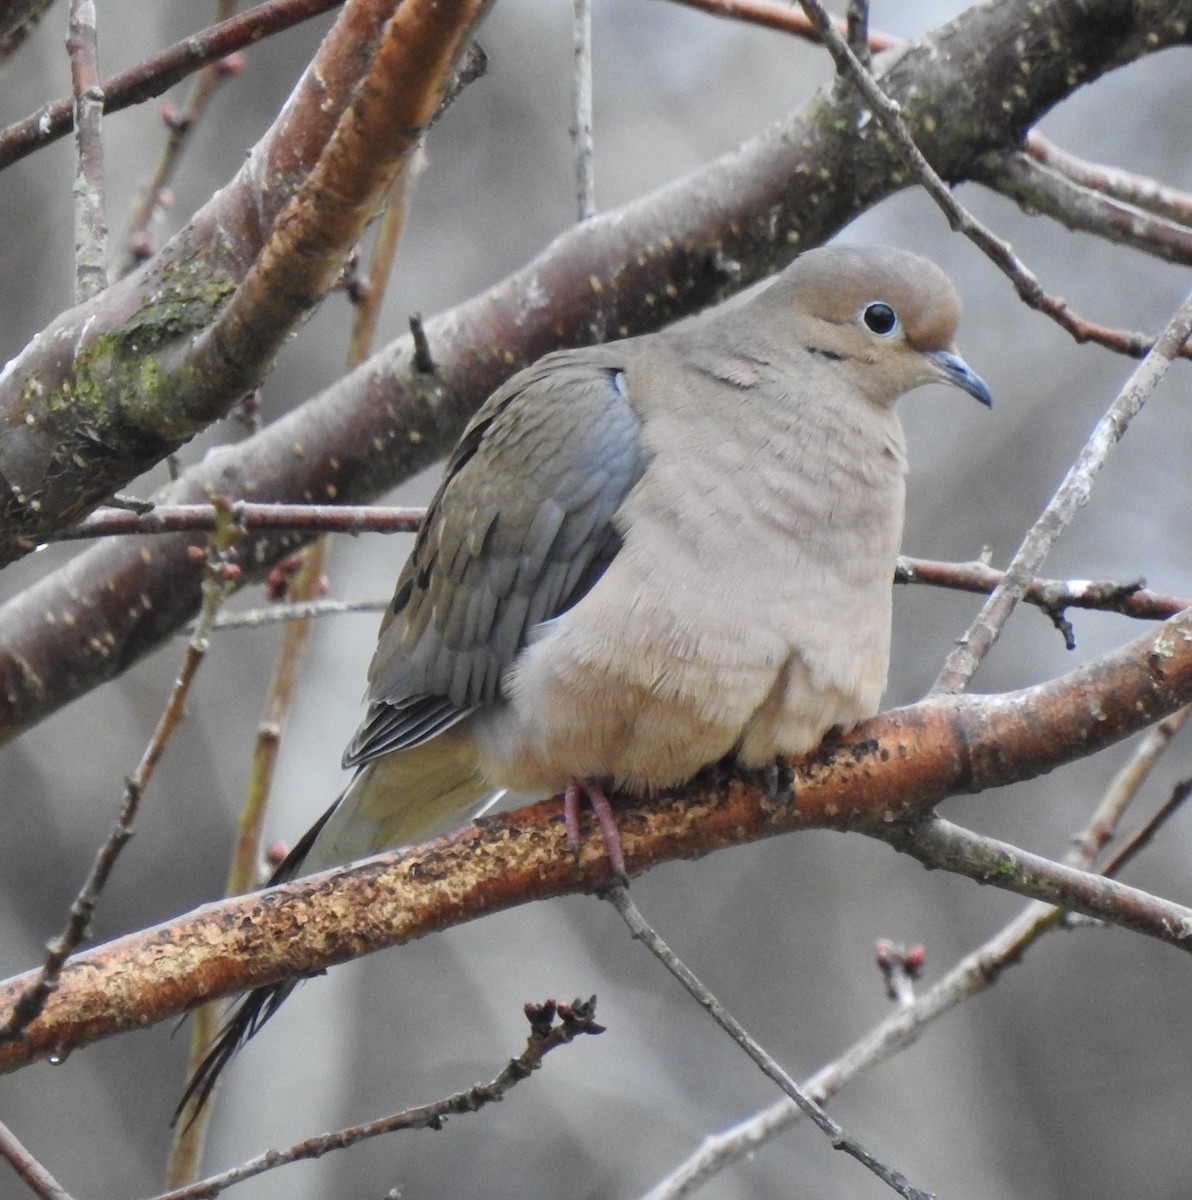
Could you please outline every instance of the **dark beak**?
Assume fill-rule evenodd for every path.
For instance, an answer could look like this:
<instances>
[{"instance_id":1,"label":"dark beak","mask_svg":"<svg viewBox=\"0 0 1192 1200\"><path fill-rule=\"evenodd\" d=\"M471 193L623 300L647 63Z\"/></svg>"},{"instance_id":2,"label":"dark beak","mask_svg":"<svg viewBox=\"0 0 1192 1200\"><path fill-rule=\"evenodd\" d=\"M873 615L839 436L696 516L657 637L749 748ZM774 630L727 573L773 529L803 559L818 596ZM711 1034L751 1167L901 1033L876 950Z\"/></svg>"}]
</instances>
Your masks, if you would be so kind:
<instances>
[{"instance_id":1,"label":"dark beak","mask_svg":"<svg viewBox=\"0 0 1192 1200\"><path fill-rule=\"evenodd\" d=\"M992 407L992 395L986 383L968 365L958 354L948 351L935 351L925 355L938 366L944 381L963 390L987 407Z\"/></svg>"}]
</instances>

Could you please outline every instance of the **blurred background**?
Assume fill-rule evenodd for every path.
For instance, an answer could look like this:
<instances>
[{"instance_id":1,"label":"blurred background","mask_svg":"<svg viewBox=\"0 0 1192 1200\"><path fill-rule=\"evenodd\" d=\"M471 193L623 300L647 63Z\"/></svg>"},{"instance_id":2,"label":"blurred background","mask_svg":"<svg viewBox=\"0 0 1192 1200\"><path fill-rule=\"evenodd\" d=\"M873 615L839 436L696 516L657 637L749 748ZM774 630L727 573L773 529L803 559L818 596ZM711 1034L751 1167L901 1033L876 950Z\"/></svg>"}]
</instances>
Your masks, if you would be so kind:
<instances>
[{"instance_id":1,"label":"blurred background","mask_svg":"<svg viewBox=\"0 0 1192 1200\"><path fill-rule=\"evenodd\" d=\"M208 1144L207 1170L490 1079L524 1043L523 1002L597 994L606 1033L556 1053L502 1104L430 1132L390 1137L253 1180L231 1193L244 1200L517 1195L525 1200L639 1196L709 1135L774 1100L774 1090L595 898L571 898L502 915L343 967L304 986L229 1071ZM989 992L934 1026L917 1046L848 1089L831 1107L846 1129L922 1188L963 1198L1186 1197L1192 1166L1192 967L1168 947L1114 930L1084 928L1051 937ZM862 837L814 832L659 868L632 885L637 901L674 948L795 1076L804 1076L842 1051L889 1010L872 952L878 936L926 944L928 983L1020 909L1017 898L921 867ZM955 277L966 304L960 347L996 395L992 414L947 389L922 390L901 403L912 459L905 553L939 559L1008 558L1133 366L1102 349L1075 346L1053 323L1022 308L1008 284L919 192L905 192L854 223L845 239L894 243L930 255ZM572 222L570 7L560 0L502 0L481 32L491 65L438 126L398 260L384 337L401 336L410 310L432 315L506 275ZM595 8L596 181L601 208L627 201L737 146L831 78L826 54L783 35L639 0L605 0ZM0 751L0 974L33 967L62 924L170 688L184 649L179 641ZM219 635L97 916L96 941L161 921L220 894L278 633ZM188 1042L163 1025L0 1078L0 1116L79 1200L118 1200L158 1192ZM1125 579L1192 596L1192 404L1186 363L1153 395L1048 565L1048 575ZM281 759L269 837L292 842L343 787L340 750L356 727L376 616L326 618L317 627ZM1184 121L1192 67L1188 52L1169 51L1080 91L1041 125L1066 150L1192 189L1192 144ZM1076 311L1108 325L1155 332L1188 291L1188 271L1064 230L970 184L959 192ZM66 140L0 174L0 359L8 359L70 300L72 143ZM164 238L238 168L307 63L330 17L252 48L246 72L221 91L188 152L160 233ZM946 816L1044 854L1060 855L1127 754L1128 745L1022 786L946 803ZM891 1193L802 1125L711 1183L703 1194L734 1200L793 1196L868 1200ZM1035 610L1019 612L975 681L978 691L1016 688L1069 670L1140 633L1126 618L1075 613L1076 651ZM899 588L888 706L920 698L980 602L972 596ZM349 306L337 295L294 337L262 391L268 420L331 383L343 359ZM207 20L206 5L106 0L99 12L103 74L133 64ZM70 89L60 5L3 76L0 117L5 125ZM151 103L108 119L105 128L114 239L165 138ZM333 596L387 596L409 543L370 536L336 541L329 571ZM1187 904L1192 831L1180 818L1128 873L1127 881ZM873 4L873 27L913 37L966 6L905 1ZM2 600L71 555L55 546L0 574ZM1154 801L1192 771L1187 735L1146 788ZM227 424L185 450L186 462L242 432ZM424 502L438 474L431 471L391 499ZM0 1165L0 1198L26 1194Z\"/></svg>"}]
</instances>

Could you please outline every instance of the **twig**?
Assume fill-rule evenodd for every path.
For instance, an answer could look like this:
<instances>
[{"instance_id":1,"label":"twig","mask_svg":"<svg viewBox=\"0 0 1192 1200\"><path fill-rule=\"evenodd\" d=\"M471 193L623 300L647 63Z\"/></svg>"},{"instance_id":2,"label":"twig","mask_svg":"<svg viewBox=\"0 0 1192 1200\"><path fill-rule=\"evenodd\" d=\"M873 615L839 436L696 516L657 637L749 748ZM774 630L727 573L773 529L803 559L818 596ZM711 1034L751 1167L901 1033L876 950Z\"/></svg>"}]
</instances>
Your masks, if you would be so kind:
<instances>
[{"instance_id":1,"label":"twig","mask_svg":"<svg viewBox=\"0 0 1192 1200\"><path fill-rule=\"evenodd\" d=\"M573 134L575 154L577 208L578 218L582 223L596 214L595 193L593 126L592 121L593 96L592 77L592 23L591 0L573 0L573 45L574 67L573 90Z\"/></svg>"},{"instance_id":2,"label":"twig","mask_svg":"<svg viewBox=\"0 0 1192 1200\"><path fill-rule=\"evenodd\" d=\"M1150 842L1161 827L1179 810L1192 794L1192 780L1186 779L1179 782L1172 790L1168 798L1116 853L1107 865L1106 870L1118 871L1141 852Z\"/></svg>"},{"instance_id":3,"label":"twig","mask_svg":"<svg viewBox=\"0 0 1192 1200\"><path fill-rule=\"evenodd\" d=\"M317 1158L333 1150L344 1149L363 1140L399 1130L440 1129L449 1116L472 1113L503 1098L513 1088L537 1070L546 1054L584 1034L600 1034L604 1028L595 1022L595 997L586 1002L578 1000L568 1005L549 1000L542 1005L525 1005L525 1011L532 1028L525 1049L488 1083L481 1083L436 1102L300 1142L282 1151L271 1150L239 1166L189 1185L160 1194L152 1200L209 1200L236 1183L298 1160Z\"/></svg>"},{"instance_id":4,"label":"twig","mask_svg":"<svg viewBox=\"0 0 1192 1200\"><path fill-rule=\"evenodd\" d=\"M853 53L866 69L870 68L871 54L869 38L869 0L849 0L846 16L846 40Z\"/></svg>"},{"instance_id":5,"label":"twig","mask_svg":"<svg viewBox=\"0 0 1192 1200\"><path fill-rule=\"evenodd\" d=\"M110 114L155 97L196 70L250 44L294 26L341 4L344 0L269 0L253 9L187 37L141 63L103 81L104 114ZM0 170L72 131L74 101L69 97L50 102L24 119L0 131Z\"/></svg>"},{"instance_id":6,"label":"twig","mask_svg":"<svg viewBox=\"0 0 1192 1200\"><path fill-rule=\"evenodd\" d=\"M4 1124L0 1121L0 1157L8 1161L18 1175L40 1200L72 1200L70 1195Z\"/></svg>"},{"instance_id":7,"label":"twig","mask_svg":"<svg viewBox=\"0 0 1192 1200\"><path fill-rule=\"evenodd\" d=\"M915 1188L900 1174L879 1161L851 1137L808 1096L802 1091L792 1077L765 1051L676 955L646 921L624 887L616 886L604 894L626 923L635 939L640 941L654 954L689 993L750 1057L763 1073L781 1088L831 1141L833 1146L855 1158L900 1195L915 1200L930 1200L930 1195Z\"/></svg>"},{"instance_id":8,"label":"twig","mask_svg":"<svg viewBox=\"0 0 1192 1200\"><path fill-rule=\"evenodd\" d=\"M1023 302L1051 318L1079 342L1092 341L1139 358L1149 349L1145 338L1139 334L1126 334L1095 325L1071 313L1066 302L1045 292L1038 278L1013 252L1009 245L956 200L949 188L920 151L902 117L899 105L886 95L840 35L819 0L800 0L801 6L815 24L842 77L850 79L907 162L913 174L942 211L953 229L970 239L1010 280Z\"/></svg>"},{"instance_id":9,"label":"twig","mask_svg":"<svg viewBox=\"0 0 1192 1200\"><path fill-rule=\"evenodd\" d=\"M1192 196L1115 167L1086 162L1057 147L1035 129L1026 136L1026 149L1031 159L1050 173L1045 177L1030 170L1021 151L989 154L971 176L1026 205L1031 213L1042 211L1073 228L1103 234L1169 260L1190 261L1188 224L1192 224ZM761 0L677 0L684 5L727 19L740 20L823 44L819 28L809 17ZM1068 311L1069 330L1078 341L1093 340L1117 352L1140 357L1151 344L1142 334L1109 329L1086 321ZM903 44L902 39L870 30L864 43L846 21L833 23L866 70L870 67L869 55ZM1154 214L1159 220L1146 220L1140 213L1129 211L1121 206L1130 205Z\"/></svg>"},{"instance_id":10,"label":"twig","mask_svg":"<svg viewBox=\"0 0 1192 1200\"><path fill-rule=\"evenodd\" d=\"M794 12L780 4L767 3L763 0L677 0L683 5L725 19L740 20L794 35L807 41L823 43L817 25L808 17ZM868 30L868 46L871 51L880 52L901 44L901 39L888 34ZM847 22L839 21L834 24L842 34L847 34Z\"/></svg>"},{"instance_id":11,"label":"twig","mask_svg":"<svg viewBox=\"0 0 1192 1200\"><path fill-rule=\"evenodd\" d=\"M1192 598L1146 589L1142 581L1089 580L1032 578L1022 599L1035 605L1054 618L1069 608L1114 612L1137 619L1165 619L1192 605ZM900 556L895 564L895 584L918 584L979 594L989 594L1004 580L1006 573L982 561L953 563Z\"/></svg>"},{"instance_id":12,"label":"twig","mask_svg":"<svg viewBox=\"0 0 1192 1200\"><path fill-rule=\"evenodd\" d=\"M1154 937L1192 953L1192 910L1096 874L1073 868L977 833L933 815L919 820L866 830L868 834L917 859L927 867L947 870L1030 898L1077 909L1086 915Z\"/></svg>"},{"instance_id":13,"label":"twig","mask_svg":"<svg viewBox=\"0 0 1192 1200\"><path fill-rule=\"evenodd\" d=\"M291 601L270 606L221 615L213 627L214 632L234 629L253 629L290 621L304 621L325 616L361 612L374 613L383 611L391 602L388 598L368 598L352 600L323 599L304 601Z\"/></svg>"},{"instance_id":14,"label":"twig","mask_svg":"<svg viewBox=\"0 0 1192 1200\"><path fill-rule=\"evenodd\" d=\"M1027 151L1011 151L986 156L978 165L972 176L992 189L1016 201L1026 213L1047 215L1072 230L1087 232L1172 262L1192 263L1192 230L1188 224L1138 207L1109 193L1108 175L1101 179L1105 191L1091 185L1095 178L1091 173L1085 183L1056 169L1049 161L1064 154L1042 138L1031 138ZM1153 194L1177 197L1181 194L1133 176L1140 184L1149 183Z\"/></svg>"},{"instance_id":15,"label":"twig","mask_svg":"<svg viewBox=\"0 0 1192 1200\"><path fill-rule=\"evenodd\" d=\"M1111 452L1192 333L1192 294L1185 300L1098 423L1087 442L1041 515L1030 529L1006 571L1006 575L948 657L933 686L932 693L951 693L963 690L998 637L1003 626L1057 540L1089 498L1093 480Z\"/></svg>"},{"instance_id":16,"label":"twig","mask_svg":"<svg viewBox=\"0 0 1192 1200\"><path fill-rule=\"evenodd\" d=\"M282 733L297 690L298 676L311 632L310 621L298 621L287 624L275 663L262 717L258 725L245 800L241 810L225 895L238 895L260 886L259 867L261 837ZM166 1183L174 1188L193 1181L198 1176L205 1139L215 1105L206 1105L192 1112L190 1121L176 1124L167 1167ZM317 596L326 562L327 539L319 539L301 554L302 563L290 584L290 594L300 598ZM209 1002L195 1011L191 1032L187 1076L194 1073L218 1032L219 1004Z\"/></svg>"},{"instance_id":17,"label":"twig","mask_svg":"<svg viewBox=\"0 0 1192 1200\"><path fill-rule=\"evenodd\" d=\"M206 66L200 71L182 112L175 112L167 105L162 115L168 132L166 143L149 180L142 186L139 198L128 220L122 243L125 249L125 258L119 271L123 276L152 254L152 245L148 232L149 225L162 200L163 193L178 167L184 147L222 81L238 73L244 61L242 56L219 60ZM219 24L233 16L236 0L219 0L217 15Z\"/></svg>"},{"instance_id":18,"label":"twig","mask_svg":"<svg viewBox=\"0 0 1192 1200\"><path fill-rule=\"evenodd\" d=\"M89 874L71 906L69 921L58 938L49 944L41 970L14 1005L8 1021L0 1030L0 1045L21 1038L31 1022L41 1013L48 997L56 989L64 963L87 936L98 900L121 851L132 835L132 827L142 797L173 734L184 718L187 696L207 651L209 631L229 586L220 573L220 555L236 536L231 523L216 537L203 587L203 606L176 681L153 734L134 772L126 781L121 809L109 836L99 850Z\"/></svg>"},{"instance_id":19,"label":"twig","mask_svg":"<svg viewBox=\"0 0 1192 1200\"><path fill-rule=\"evenodd\" d=\"M1084 160L1059 147L1037 133L1032 133L1028 141L1029 152L1039 163L1054 170L1081 188L1098 192L1136 208L1186 226L1192 225L1192 195L1160 184L1150 178L1132 173L1116 166L1109 166Z\"/></svg>"},{"instance_id":20,"label":"twig","mask_svg":"<svg viewBox=\"0 0 1192 1200\"><path fill-rule=\"evenodd\" d=\"M993 986L1008 967L1019 964L1027 952L1044 934L1060 927L1066 911L1034 900L1021 913L905 1007L885 1018L844 1052L803 1082L803 1091L822 1104L837 1094L851 1081L912 1044L935 1021L965 1001ZM803 1114L792 1102L783 1099L705 1141L692 1155L651 1189L641 1200L680 1200L696 1191L709 1178L737 1162L800 1120ZM1187 718L1188 708L1165 719L1142 739L1085 827L1074 839L1064 861L1068 866L1089 868L1158 760L1160 754ZM1172 816L1174 808L1169 800L1143 827L1151 831ZM1120 869L1124 861L1121 851L1101 869L1110 876Z\"/></svg>"},{"instance_id":21,"label":"twig","mask_svg":"<svg viewBox=\"0 0 1192 1200\"><path fill-rule=\"evenodd\" d=\"M275 504L235 501L232 505L233 518L248 530L291 530L354 534L416 532L425 514L425 508L357 505ZM1192 604L1192 599L1147 589L1139 582L1038 579L1030 580L1025 599L1052 614L1071 607L1109 611L1140 619L1164 619ZM218 518L209 504L151 505L138 511L101 508L62 534L59 540L211 530ZM902 556L896 564L894 581L901 584L922 584L982 594L992 592L1007 574L982 562L952 563ZM239 614L221 618L220 628L252 623ZM327 601L326 612L351 610L334 608L337 602ZM264 621L290 618L268 617Z\"/></svg>"},{"instance_id":22,"label":"twig","mask_svg":"<svg viewBox=\"0 0 1192 1200\"><path fill-rule=\"evenodd\" d=\"M416 532L426 510L420 507L403 507L270 504L233 501L230 506L231 519L243 528L254 530L296 530L353 534L368 532ZM106 536L210 531L218 526L220 518L211 504L157 505L147 512L133 512L121 509L99 509L62 535L64 540Z\"/></svg>"},{"instance_id":23,"label":"twig","mask_svg":"<svg viewBox=\"0 0 1192 1200\"><path fill-rule=\"evenodd\" d=\"M1074 840L1067 862L1092 864L1114 834L1127 808L1132 802L1175 736L1185 724L1192 709L1184 708L1162 720L1143 737L1128 761L1114 777L1106 791L1103 801L1083 831ZM1142 848L1144 842L1131 849L1124 858L1122 850L1102 868L1103 874L1114 876L1128 860ZM1170 801L1144 827L1165 821L1178 806Z\"/></svg>"},{"instance_id":24,"label":"twig","mask_svg":"<svg viewBox=\"0 0 1192 1200\"><path fill-rule=\"evenodd\" d=\"M104 92L99 80L95 0L71 0L67 45L71 66L77 150L74 196L75 214L76 303L95 296L107 286L105 245L107 233L103 146L101 132L101 118L104 106Z\"/></svg>"}]
</instances>

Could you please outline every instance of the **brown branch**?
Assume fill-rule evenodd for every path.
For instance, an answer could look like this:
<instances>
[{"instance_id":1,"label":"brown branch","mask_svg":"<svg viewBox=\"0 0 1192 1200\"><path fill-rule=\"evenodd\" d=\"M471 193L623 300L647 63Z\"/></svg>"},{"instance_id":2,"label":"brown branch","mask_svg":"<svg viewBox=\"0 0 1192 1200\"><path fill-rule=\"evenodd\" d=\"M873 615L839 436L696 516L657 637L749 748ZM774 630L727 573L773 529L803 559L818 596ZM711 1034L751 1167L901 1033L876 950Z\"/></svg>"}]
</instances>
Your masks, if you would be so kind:
<instances>
[{"instance_id":1,"label":"brown branch","mask_svg":"<svg viewBox=\"0 0 1192 1200\"><path fill-rule=\"evenodd\" d=\"M1165 221L1185 226L1192 226L1192 195L1160 184L1154 180L1114 166L1109 166L1084 160L1057 146L1034 131L1028 140L1028 148L1033 158L1043 166L1055 172L1082 190L1093 191L1136 209L1156 215Z\"/></svg>"},{"instance_id":2,"label":"brown branch","mask_svg":"<svg viewBox=\"0 0 1192 1200\"><path fill-rule=\"evenodd\" d=\"M265 246L287 236L276 228L283 213L323 162L321 199L330 201L337 192L334 177L352 174L342 152L352 145L368 165L372 152L359 144L356 121L345 117L397 0L351 0L332 27L283 109L232 182L220 190L152 260L87 303L58 316L0 374L0 565L30 550L46 534L80 516L143 469L174 450L218 415L227 413L269 368L272 340L284 335L284 329L261 329L257 337L245 323L264 313L296 320L318 298L307 291L334 256L327 240L309 245L314 258L291 278L277 272L275 252L260 262ZM331 223L346 257L353 225L368 218L358 210ZM433 57L406 84L430 86L441 74ZM266 277L298 291L261 299L257 287ZM213 329L234 336L230 361L215 343ZM303 228L303 209L285 224L290 234ZM366 164L357 180L371 175Z\"/></svg>"},{"instance_id":3,"label":"brown branch","mask_svg":"<svg viewBox=\"0 0 1192 1200\"><path fill-rule=\"evenodd\" d=\"M297 25L342 4L345 0L271 0L190 36L142 62L102 82L105 116L158 96L195 71L256 42ZM64 96L0 131L0 170L69 133L73 126L73 98Z\"/></svg>"},{"instance_id":4,"label":"brown branch","mask_svg":"<svg viewBox=\"0 0 1192 1200\"><path fill-rule=\"evenodd\" d=\"M46 1055L172 1016L208 999L323 970L330 965L534 899L607 887L611 880L601 839L589 838L578 858L567 851L558 802L547 801L461 830L453 836L202 909L70 959L54 994L22 1040L0 1047L0 1070L10 1070ZM942 696L878 717L791 767L792 796L776 798L764 781L712 770L684 788L620 808L619 822L628 870L635 875L659 863L800 829L824 827L875 832L930 808L949 794L974 793L1040 774L1113 743L1192 701L1192 617L1189 610L1111 654L1053 681L999 696ZM997 875L989 882L1105 919L1188 950L1192 911L1115 883L1090 898L1083 878L1063 869L1031 880ZM0 1003L13 1004L31 979L23 975L0 986Z\"/></svg>"},{"instance_id":5,"label":"brown branch","mask_svg":"<svg viewBox=\"0 0 1192 1200\"><path fill-rule=\"evenodd\" d=\"M1037 606L1054 618L1073 608L1112 612L1138 619L1165 619L1192 605L1192 598L1146 589L1141 581L1124 582L1109 580L1065 580L1031 578L1022 599ZM1005 578L1007 573L982 562L954 563L903 557L898 558L895 571L895 582L899 584L918 584L979 594L990 594Z\"/></svg>"},{"instance_id":6,"label":"brown branch","mask_svg":"<svg viewBox=\"0 0 1192 1200\"><path fill-rule=\"evenodd\" d=\"M897 1011L881 1021L803 1083L804 1092L823 1105L851 1081L911 1045L930 1025L965 1001L991 988L1008 968L1021 963L1026 953L1047 933L1061 926L1065 912L1043 902L1033 902L988 940L960 960L938 980ZM680 1200L712 1176L750 1154L801 1119L801 1113L790 1101L778 1101L729 1129L710 1138L646 1194L641 1200ZM1078 833L1063 860L1067 866L1093 869L1094 860L1172 737L1184 723L1189 710L1184 709L1156 725L1136 749L1128 764L1113 782L1084 829ZM1170 802L1146 823L1151 830L1170 818L1175 808ZM1123 865L1120 852L1100 870L1112 876Z\"/></svg>"},{"instance_id":7,"label":"brown branch","mask_svg":"<svg viewBox=\"0 0 1192 1200\"><path fill-rule=\"evenodd\" d=\"M1102 875L1072 868L984 835L980 835L935 815L920 820L870 828L867 832L932 869L941 869L1024 895L1125 928L1144 932L1192 954L1192 910L1118 883Z\"/></svg>"},{"instance_id":8,"label":"brown branch","mask_svg":"<svg viewBox=\"0 0 1192 1200\"><path fill-rule=\"evenodd\" d=\"M376 212L384 196L418 146L450 84L456 62L489 0L405 0L382 28L374 56L312 172L279 215L263 247L238 289L207 330L186 351L184 367L224 394L260 371L262 364L277 351L295 323L325 294L339 274L345 257Z\"/></svg>"},{"instance_id":9,"label":"brown branch","mask_svg":"<svg viewBox=\"0 0 1192 1200\"><path fill-rule=\"evenodd\" d=\"M1027 213L1044 212L1072 229L1095 233L1171 261L1192 262L1192 196L1127 171L1084 161L1054 145L1035 129L1026 138L1027 153L1001 150L989 154L973 173L974 179L1018 201ZM718 16L779 30L822 45L820 28L806 15L760 0L677 0L684 5ZM1141 335L1114 330L1082 320L1054 298L1048 298L1048 306L1065 319L1070 332L1080 341L1095 341L1119 352L1137 356L1150 346ZM853 43L860 34L852 29L851 21L832 23L867 70L871 61L860 53L860 46L871 54L905 44L902 39L869 30L863 42Z\"/></svg>"}]
</instances>

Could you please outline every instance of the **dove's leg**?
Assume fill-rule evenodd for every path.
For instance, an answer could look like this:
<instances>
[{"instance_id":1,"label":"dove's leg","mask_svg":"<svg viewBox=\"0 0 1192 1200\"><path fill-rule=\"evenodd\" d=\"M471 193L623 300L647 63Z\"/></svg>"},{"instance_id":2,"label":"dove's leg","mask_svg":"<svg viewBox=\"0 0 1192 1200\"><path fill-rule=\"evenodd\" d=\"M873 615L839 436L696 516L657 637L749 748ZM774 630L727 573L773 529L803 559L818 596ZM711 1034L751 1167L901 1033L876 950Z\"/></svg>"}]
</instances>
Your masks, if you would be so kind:
<instances>
[{"instance_id":1,"label":"dove's leg","mask_svg":"<svg viewBox=\"0 0 1192 1200\"><path fill-rule=\"evenodd\" d=\"M579 806L584 797L588 800L602 832L610 864L616 874L625 878L625 865L618 828L608 797L599 783L589 780L569 782L563 797L564 817L568 843L573 850L578 850L582 843L579 827Z\"/></svg>"}]
</instances>

